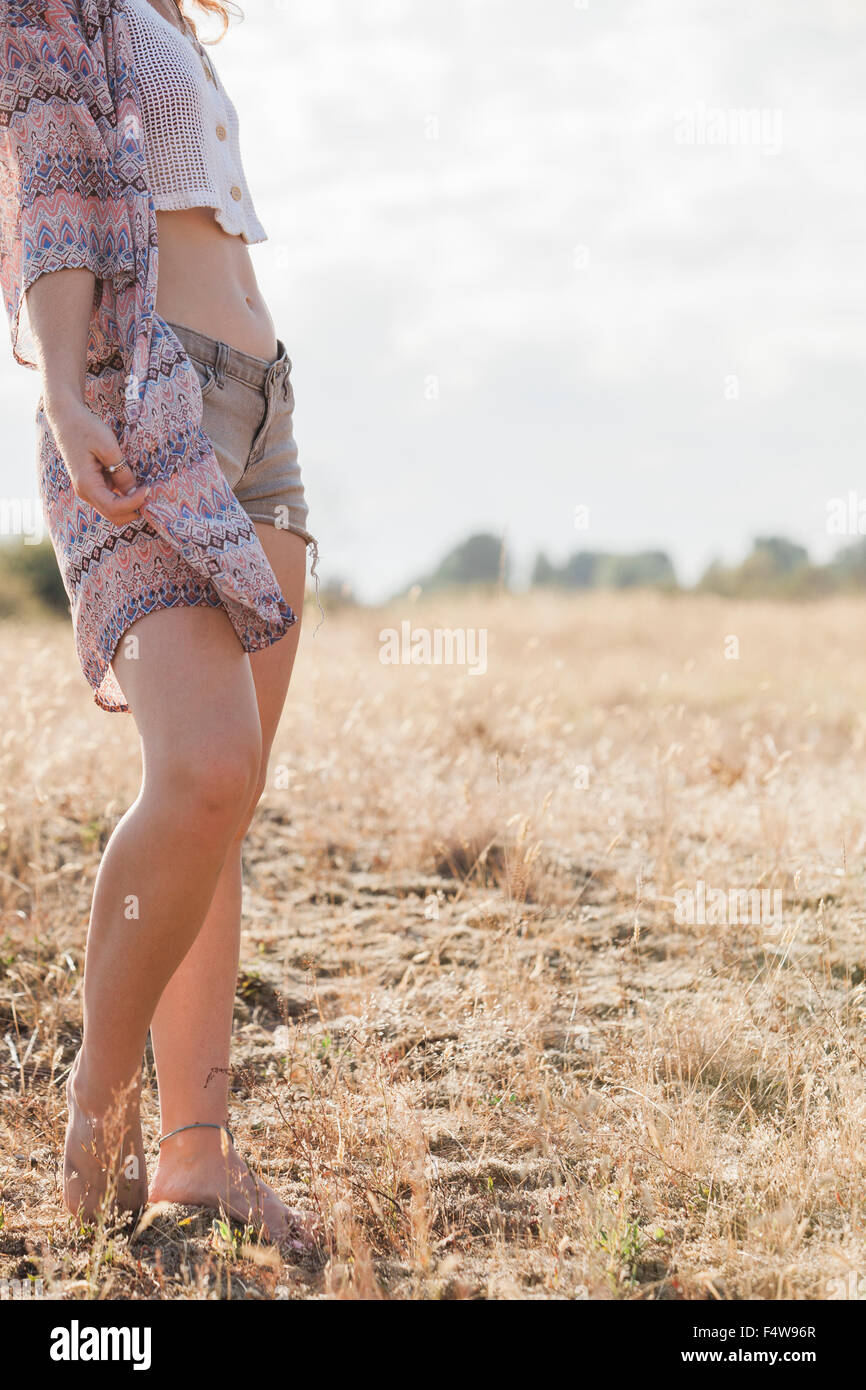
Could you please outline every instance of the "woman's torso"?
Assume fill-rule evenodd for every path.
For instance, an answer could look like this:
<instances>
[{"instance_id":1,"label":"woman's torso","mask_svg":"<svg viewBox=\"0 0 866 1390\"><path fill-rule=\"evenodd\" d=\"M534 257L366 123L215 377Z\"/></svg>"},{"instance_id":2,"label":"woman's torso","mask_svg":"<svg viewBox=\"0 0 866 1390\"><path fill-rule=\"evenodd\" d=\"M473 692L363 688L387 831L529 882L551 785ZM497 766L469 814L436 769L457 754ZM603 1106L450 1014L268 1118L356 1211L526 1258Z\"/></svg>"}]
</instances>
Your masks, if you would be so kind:
<instances>
[{"instance_id":1,"label":"woman's torso","mask_svg":"<svg viewBox=\"0 0 866 1390\"><path fill-rule=\"evenodd\" d=\"M247 245L240 235L229 234L220 224L212 207L197 206L171 210L157 210L159 266L156 310L163 318L185 325L240 350L270 360L276 355L277 341L273 321L259 289ZM148 4L162 20L175 26L183 43L190 43L180 27L180 18L171 0L132 0L136 5Z\"/></svg>"},{"instance_id":2,"label":"woman's torso","mask_svg":"<svg viewBox=\"0 0 866 1390\"><path fill-rule=\"evenodd\" d=\"M249 252L243 241L222 231L209 208L158 212L159 269L156 310L165 320L180 323L245 352L271 361L277 353L277 341L274 323L258 286Z\"/></svg>"}]
</instances>

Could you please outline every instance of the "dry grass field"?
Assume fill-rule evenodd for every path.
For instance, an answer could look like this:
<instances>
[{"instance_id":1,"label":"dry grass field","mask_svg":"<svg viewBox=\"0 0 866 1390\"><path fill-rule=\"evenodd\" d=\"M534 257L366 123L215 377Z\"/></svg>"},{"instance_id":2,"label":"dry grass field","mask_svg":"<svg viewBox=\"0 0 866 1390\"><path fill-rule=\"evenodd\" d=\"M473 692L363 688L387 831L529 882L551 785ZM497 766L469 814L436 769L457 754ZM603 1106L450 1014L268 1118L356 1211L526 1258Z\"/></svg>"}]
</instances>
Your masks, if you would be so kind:
<instances>
[{"instance_id":1,"label":"dry grass field","mask_svg":"<svg viewBox=\"0 0 866 1390\"><path fill-rule=\"evenodd\" d=\"M0 1016L0 1278L38 1277L50 1298L820 1299L866 1293L866 939L866 604L850 599L800 606L658 596L466 597L369 610L336 609L317 633L311 607L267 793L248 843L243 966L237 999L232 1115L239 1146L292 1201L320 1210L329 1236L321 1259L295 1265L209 1214L170 1207L140 1223L79 1229L59 1206L64 1077L78 1044L82 961L89 898L101 848L136 789L139 756L131 719L97 712L76 668L67 625L0 626ZM488 673L476 677L455 666L386 666L379 661L379 631L409 618L414 626L487 629ZM682 891L748 905L682 920ZM769 890L781 911L762 921L736 891ZM149 1061L143 1111L151 1153L158 1128Z\"/></svg>"}]
</instances>

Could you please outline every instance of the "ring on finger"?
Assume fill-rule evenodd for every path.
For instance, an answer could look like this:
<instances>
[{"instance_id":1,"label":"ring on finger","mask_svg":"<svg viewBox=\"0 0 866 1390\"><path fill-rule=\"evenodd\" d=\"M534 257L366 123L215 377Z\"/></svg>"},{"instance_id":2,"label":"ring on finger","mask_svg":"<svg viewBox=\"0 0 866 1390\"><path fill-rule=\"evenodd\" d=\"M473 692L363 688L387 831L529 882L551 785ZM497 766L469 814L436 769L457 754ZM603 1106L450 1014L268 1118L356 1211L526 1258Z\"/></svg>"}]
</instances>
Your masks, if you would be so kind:
<instances>
[{"instance_id":1,"label":"ring on finger","mask_svg":"<svg viewBox=\"0 0 866 1390\"><path fill-rule=\"evenodd\" d=\"M121 462L112 466L104 466L104 471L110 475L112 475L124 468L128 468L130 466L125 462Z\"/></svg>"}]
</instances>

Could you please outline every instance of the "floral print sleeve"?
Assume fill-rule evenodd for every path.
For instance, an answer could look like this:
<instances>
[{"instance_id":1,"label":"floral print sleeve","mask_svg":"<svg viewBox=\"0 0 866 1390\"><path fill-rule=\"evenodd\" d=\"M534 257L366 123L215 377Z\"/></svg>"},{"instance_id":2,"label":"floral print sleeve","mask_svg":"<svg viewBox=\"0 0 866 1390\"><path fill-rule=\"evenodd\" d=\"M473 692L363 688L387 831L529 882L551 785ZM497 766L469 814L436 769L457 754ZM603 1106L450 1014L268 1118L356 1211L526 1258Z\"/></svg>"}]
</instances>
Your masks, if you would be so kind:
<instances>
[{"instance_id":1,"label":"floral print sleeve","mask_svg":"<svg viewBox=\"0 0 866 1390\"><path fill-rule=\"evenodd\" d=\"M294 622L251 522L227 484L201 425L202 401L197 375L175 334L155 310L158 256L155 208L146 181L141 117L123 0L0 0L0 282L17 361L37 367L26 314L26 290L40 275L68 268L88 268L96 278L87 353L86 402L116 432L125 461L152 492L140 521L117 528L75 495L41 405L37 415L40 494L71 607L78 655L99 706L111 711L128 708L110 664L123 633L138 619L159 608L203 604L224 609L246 651L256 651L280 639Z\"/></svg>"}]
</instances>

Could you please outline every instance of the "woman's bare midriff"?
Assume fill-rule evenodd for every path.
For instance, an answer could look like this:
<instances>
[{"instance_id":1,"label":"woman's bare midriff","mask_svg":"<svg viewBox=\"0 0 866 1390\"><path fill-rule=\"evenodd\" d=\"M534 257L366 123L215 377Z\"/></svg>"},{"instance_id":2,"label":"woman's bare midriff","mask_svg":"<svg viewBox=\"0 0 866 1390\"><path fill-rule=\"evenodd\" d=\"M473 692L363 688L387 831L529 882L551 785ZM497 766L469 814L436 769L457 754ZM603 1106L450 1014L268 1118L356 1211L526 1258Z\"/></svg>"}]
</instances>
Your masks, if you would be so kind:
<instances>
[{"instance_id":1,"label":"woman's bare midriff","mask_svg":"<svg viewBox=\"0 0 866 1390\"><path fill-rule=\"evenodd\" d=\"M163 319L186 326L242 351L272 362L278 349L274 324L257 284L248 247L241 237L228 235L216 220L212 209L197 208L179 211L157 212L158 270L157 312Z\"/></svg>"}]
</instances>

